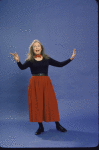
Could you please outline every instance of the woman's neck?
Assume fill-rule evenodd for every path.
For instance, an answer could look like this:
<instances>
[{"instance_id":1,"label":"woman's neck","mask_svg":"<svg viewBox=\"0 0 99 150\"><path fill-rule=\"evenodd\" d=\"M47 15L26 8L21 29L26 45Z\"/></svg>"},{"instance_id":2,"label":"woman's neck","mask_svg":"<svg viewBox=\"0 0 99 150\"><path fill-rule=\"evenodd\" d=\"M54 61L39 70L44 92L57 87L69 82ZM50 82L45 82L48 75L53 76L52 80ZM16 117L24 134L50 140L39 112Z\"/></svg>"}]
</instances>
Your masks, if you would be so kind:
<instances>
[{"instance_id":1,"label":"woman's neck","mask_svg":"<svg viewBox=\"0 0 99 150\"><path fill-rule=\"evenodd\" d=\"M40 61L43 59L43 56L39 57L34 58L35 60Z\"/></svg>"}]
</instances>

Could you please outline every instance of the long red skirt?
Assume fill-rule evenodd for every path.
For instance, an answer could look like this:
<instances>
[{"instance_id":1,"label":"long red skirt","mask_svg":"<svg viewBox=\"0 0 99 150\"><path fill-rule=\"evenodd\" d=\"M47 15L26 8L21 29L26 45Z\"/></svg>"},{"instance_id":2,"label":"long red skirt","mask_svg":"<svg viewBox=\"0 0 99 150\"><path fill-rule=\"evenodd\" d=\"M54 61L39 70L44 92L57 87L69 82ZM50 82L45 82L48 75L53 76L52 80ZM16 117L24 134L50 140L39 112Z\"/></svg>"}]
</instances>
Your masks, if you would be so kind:
<instances>
[{"instance_id":1,"label":"long red skirt","mask_svg":"<svg viewBox=\"0 0 99 150\"><path fill-rule=\"evenodd\" d=\"M29 114L29 118L30 122L40 122L44 121L47 122L60 121L58 107L56 96L54 91L52 83L49 77L50 76L32 76L30 79L28 89L28 98Z\"/></svg>"}]
</instances>

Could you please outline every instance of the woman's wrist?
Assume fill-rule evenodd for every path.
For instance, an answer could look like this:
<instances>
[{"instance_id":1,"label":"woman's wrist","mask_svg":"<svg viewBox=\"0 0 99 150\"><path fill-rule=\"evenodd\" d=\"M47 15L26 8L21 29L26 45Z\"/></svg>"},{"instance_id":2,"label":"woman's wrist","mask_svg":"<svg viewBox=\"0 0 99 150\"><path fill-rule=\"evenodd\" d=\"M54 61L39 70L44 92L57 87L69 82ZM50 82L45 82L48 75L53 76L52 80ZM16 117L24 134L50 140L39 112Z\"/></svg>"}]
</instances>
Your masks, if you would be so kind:
<instances>
[{"instance_id":1,"label":"woman's wrist","mask_svg":"<svg viewBox=\"0 0 99 150\"><path fill-rule=\"evenodd\" d=\"M73 60L75 58L71 57L70 60Z\"/></svg>"},{"instance_id":2,"label":"woman's wrist","mask_svg":"<svg viewBox=\"0 0 99 150\"><path fill-rule=\"evenodd\" d=\"M16 60L17 64L19 61L20 60Z\"/></svg>"}]
</instances>

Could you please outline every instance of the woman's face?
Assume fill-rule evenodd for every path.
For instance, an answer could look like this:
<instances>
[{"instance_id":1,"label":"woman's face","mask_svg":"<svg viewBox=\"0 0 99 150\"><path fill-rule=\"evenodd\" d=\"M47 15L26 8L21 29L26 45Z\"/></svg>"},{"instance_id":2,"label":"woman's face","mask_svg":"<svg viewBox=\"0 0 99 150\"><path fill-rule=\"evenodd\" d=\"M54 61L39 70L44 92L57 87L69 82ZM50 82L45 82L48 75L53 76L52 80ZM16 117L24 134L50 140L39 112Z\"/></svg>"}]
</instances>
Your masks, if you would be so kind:
<instances>
[{"instance_id":1,"label":"woman's face","mask_svg":"<svg viewBox=\"0 0 99 150\"><path fill-rule=\"evenodd\" d=\"M41 49L42 51L41 47L41 44L39 42L35 42L33 45L33 50L36 55L41 54Z\"/></svg>"}]
</instances>

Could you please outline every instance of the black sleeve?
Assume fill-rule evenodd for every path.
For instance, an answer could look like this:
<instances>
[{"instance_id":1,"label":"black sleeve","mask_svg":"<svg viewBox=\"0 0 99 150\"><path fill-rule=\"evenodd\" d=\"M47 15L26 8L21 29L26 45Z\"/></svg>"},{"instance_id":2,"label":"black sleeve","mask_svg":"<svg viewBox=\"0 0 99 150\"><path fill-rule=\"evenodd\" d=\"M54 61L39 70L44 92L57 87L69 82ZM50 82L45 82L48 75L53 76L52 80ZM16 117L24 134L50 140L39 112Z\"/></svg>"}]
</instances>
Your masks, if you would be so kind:
<instances>
[{"instance_id":1,"label":"black sleeve","mask_svg":"<svg viewBox=\"0 0 99 150\"><path fill-rule=\"evenodd\" d=\"M17 63L18 67L22 70L26 69L26 68L30 67L30 62L29 61L25 61L25 63L23 65L20 61L18 62Z\"/></svg>"},{"instance_id":2,"label":"black sleeve","mask_svg":"<svg viewBox=\"0 0 99 150\"><path fill-rule=\"evenodd\" d=\"M49 60L49 65L55 66L58 67L62 67L66 65L73 60L69 59L68 59L64 61L60 62L55 60L51 58Z\"/></svg>"}]
</instances>

